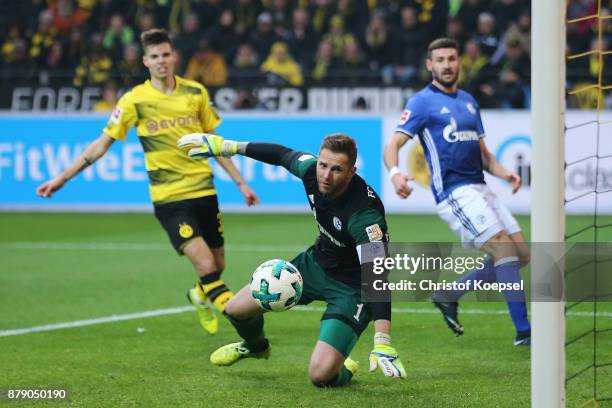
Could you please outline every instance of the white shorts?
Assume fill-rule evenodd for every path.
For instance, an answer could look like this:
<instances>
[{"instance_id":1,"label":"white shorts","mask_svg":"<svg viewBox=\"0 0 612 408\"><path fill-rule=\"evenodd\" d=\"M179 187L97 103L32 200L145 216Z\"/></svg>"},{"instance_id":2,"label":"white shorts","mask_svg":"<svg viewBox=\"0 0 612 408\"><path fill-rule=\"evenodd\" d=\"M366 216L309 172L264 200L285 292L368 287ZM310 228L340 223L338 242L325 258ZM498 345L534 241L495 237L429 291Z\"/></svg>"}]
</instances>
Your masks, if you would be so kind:
<instances>
[{"instance_id":1,"label":"white shorts","mask_svg":"<svg viewBox=\"0 0 612 408\"><path fill-rule=\"evenodd\" d=\"M509 235L521 231L520 227L514 217L493 192L484 184L471 184L458 187L444 200L437 205L438 214L448 225L454 233L460 237L464 247L474 247L479 248L490 239L504 229Z\"/></svg>"}]
</instances>

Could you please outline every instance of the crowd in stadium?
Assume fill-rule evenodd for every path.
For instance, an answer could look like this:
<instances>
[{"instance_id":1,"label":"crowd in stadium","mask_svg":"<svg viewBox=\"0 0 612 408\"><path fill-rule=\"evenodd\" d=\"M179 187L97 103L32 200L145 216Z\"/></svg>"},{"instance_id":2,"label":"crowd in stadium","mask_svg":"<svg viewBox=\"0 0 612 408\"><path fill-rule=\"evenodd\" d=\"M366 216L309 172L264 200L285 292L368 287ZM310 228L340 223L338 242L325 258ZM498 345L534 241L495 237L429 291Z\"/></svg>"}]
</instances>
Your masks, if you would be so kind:
<instances>
[{"instance_id":1,"label":"crowd in stadium","mask_svg":"<svg viewBox=\"0 0 612 408\"><path fill-rule=\"evenodd\" d=\"M106 86L111 95L116 89L127 89L147 77L142 61L138 34L153 27L165 28L172 34L179 57L179 73L210 87L229 86L248 89L259 86L385 86L420 87L429 79L423 61L428 43L434 38L448 36L458 40L462 50L460 86L473 94L484 108L529 108L531 33L530 0L154 0L25 0L17 2L2 1L0 8L1 79L11 83L68 84L74 86ZM603 18L603 37L600 45L597 34L598 19L592 19L568 26L568 54L605 49L612 40L612 21ZM568 88L597 82L601 70L599 54L594 54L568 62ZM568 19L597 13L597 0L569 0ZM587 95L573 101L578 106L589 106ZM610 69L603 76L604 85L610 82ZM241 108L252 104L246 97Z\"/></svg>"}]
</instances>

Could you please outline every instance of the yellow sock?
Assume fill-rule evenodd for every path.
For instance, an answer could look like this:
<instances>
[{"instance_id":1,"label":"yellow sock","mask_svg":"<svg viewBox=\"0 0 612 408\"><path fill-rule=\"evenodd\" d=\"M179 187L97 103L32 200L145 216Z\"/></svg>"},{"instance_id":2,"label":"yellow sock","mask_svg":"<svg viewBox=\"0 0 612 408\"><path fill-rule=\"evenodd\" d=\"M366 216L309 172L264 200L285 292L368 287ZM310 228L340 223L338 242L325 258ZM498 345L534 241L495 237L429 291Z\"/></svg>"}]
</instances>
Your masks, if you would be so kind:
<instances>
[{"instance_id":1,"label":"yellow sock","mask_svg":"<svg viewBox=\"0 0 612 408\"><path fill-rule=\"evenodd\" d=\"M205 294L211 301L214 306L222 313L223 313L226 304L233 296L233 294L228 288L223 281L219 279L213 282L205 284L199 284Z\"/></svg>"}]
</instances>

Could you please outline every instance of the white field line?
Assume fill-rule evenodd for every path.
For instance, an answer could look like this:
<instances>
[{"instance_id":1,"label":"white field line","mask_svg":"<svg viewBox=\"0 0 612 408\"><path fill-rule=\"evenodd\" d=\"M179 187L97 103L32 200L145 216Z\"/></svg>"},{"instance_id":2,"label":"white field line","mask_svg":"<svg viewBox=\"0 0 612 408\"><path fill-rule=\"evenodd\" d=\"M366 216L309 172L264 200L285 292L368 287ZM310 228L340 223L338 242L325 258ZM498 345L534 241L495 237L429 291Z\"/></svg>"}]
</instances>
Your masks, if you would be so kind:
<instances>
[{"instance_id":1,"label":"white field line","mask_svg":"<svg viewBox=\"0 0 612 408\"><path fill-rule=\"evenodd\" d=\"M85 242L81 243L77 242L10 242L8 243L0 243L0 250L4 249L19 250L80 250L103 251L148 251L171 250L170 244L142 243L99 242ZM247 252L277 252L281 251L290 252L297 252L306 249L307 245L300 246L296 245L225 245L226 251Z\"/></svg>"},{"instance_id":2,"label":"white field line","mask_svg":"<svg viewBox=\"0 0 612 408\"><path fill-rule=\"evenodd\" d=\"M185 306L166 309L151 310L143 312L120 315L114 315L91 319L29 327L5 330L0 331L0 337L4 337L20 335L38 332L58 330L70 328L81 327L116 322L183 313L190 312L194 310L193 306ZM433 308L429 309L413 308L393 308L393 313L422 314L438 314L439 312ZM489 310L467 309L460 312L463 314L486 315L500 316L507 315L507 310ZM297 306L291 310L297 311L314 312L321 312L326 309L322 307L304 306ZM567 316L589 317L593 317L593 312L576 312L568 311ZM607 317L612 318L612 312L597 312L596 317Z\"/></svg>"}]
</instances>

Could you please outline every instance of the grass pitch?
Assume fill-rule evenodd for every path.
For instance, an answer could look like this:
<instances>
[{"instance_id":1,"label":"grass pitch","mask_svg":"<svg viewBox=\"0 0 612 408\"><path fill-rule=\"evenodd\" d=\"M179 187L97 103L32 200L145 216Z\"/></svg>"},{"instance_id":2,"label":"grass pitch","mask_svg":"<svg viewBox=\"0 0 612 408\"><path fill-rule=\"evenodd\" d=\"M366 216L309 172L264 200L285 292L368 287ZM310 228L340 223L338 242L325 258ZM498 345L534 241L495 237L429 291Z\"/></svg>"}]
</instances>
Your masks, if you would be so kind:
<instances>
[{"instance_id":1,"label":"grass pitch","mask_svg":"<svg viewBox=\"0 0 612 408\"><path fill-rule=\"evenodd\" d=\"M530 349L512 347L514 332L504 304L463 302L461 319L467 335L455 339L433 307L426 303L398 303L393 318L393 342L407 367L408 379L402 381L384 378L381 373L367 373L367 357L372 345L372 326L364 333L352 354L362 367L348 387L337 389L319 389L311 386L306 375L310 354L316 341L322 303L306 309L266 315L266 330L274 350L269 361L245 360L231 367L213 367L208 361L209 353L221 345L238 340L230 324L222 320L219 335L209 337L200 328L194 311L48 331L0 337L0 388L68 388L71 405L89 407L141 406L146 407L192 406L212 407L255 406L343 407L382 406L438 407L521 407L530 405ZM0 214L0 331L186 306L185 293L196 279L189 263L175 254L154 217L147 214ZM235 290L247 283L253 268L264 260L279 257L289 259L312 243L317 231L311 215L224 215L228 265L223 279ZM436 216L389 216L392 241L456 241L455 237ZM595 355L597 363L612 363L612 331L594 337L588 334L568 351L568 371L574 372L591 364ZM612 327L612 309L608 303L596 306L600 316L594 319L592 305L585 305L568 318L568 339L596 327ZM593 398L593 368L568 383L568 406L577 406ZM597 369L597 397L612 396L612 365ZM568 220L568 231L591 223L592 218L575 217ZM612 240L611 232L601 231L599 239ZM519 218L525 231L529 231L528 218ZM49 404L26 402L25 407ZM612 402L602 402L599 407L612 406Z\"/></svg>"}]
</instances>

